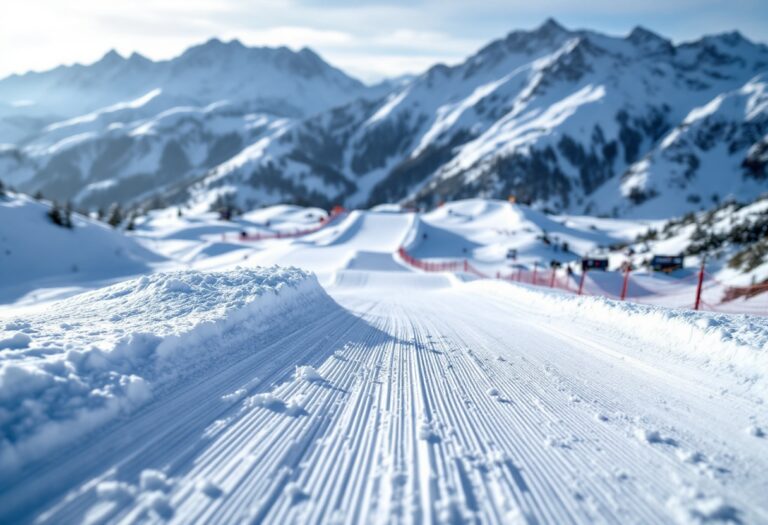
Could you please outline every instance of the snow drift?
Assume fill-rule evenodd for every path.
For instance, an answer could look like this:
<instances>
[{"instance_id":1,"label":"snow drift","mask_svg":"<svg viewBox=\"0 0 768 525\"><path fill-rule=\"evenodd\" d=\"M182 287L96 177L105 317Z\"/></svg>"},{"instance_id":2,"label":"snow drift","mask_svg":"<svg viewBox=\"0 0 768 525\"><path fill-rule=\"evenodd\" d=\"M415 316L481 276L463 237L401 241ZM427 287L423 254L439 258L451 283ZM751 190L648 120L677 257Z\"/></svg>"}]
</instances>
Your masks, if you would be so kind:
<instances>
[{"instance_id":1,"label":"snow drift","mask_svg":"<svg viewBox=\"0 0 768 525\"><path fill-rule=\"evenodd\" d=\"M47 215L51 206L23 195L10 193L4 197L0 197L0 291L0 303L15 301L34 289L65 286L70 287L75 284L144 274L151 270L153 265L164 261L163 257L143 247L134 240L101 222L90 219L78 214L72 215L72 228L65 228L53 224Z\"/></svg>"},{"instance_id":2,"label":"snow drift","mask_svg":"<svg viewBox=\"0 0 768 525\"><path fill-rule=\"evenodd\" d=\"M182 272L146 276L61 301L44 313L30 315L7 322L0 333L0 469L18 467L122 414L132 411L178 380L204 368L214 360L218 363L237 358L218 351L246 337L253 337L271 327L287 326L332 303L313 275L297 269L272 267L216 273Z\"/></svg>"}]
</instances>

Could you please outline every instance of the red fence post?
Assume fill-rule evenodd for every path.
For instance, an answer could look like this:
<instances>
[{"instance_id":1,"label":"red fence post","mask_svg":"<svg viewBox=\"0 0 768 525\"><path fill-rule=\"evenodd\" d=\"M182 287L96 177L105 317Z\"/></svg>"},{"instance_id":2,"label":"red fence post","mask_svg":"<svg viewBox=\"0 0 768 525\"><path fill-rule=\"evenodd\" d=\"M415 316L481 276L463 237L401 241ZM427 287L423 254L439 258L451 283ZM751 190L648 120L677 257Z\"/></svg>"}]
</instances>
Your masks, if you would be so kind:
<instances>
[{"instance_id":1,"label":"red fence post","mask_svg":"<svg viewBox=\"0 0 768 525\"><path fill-rule=\"evenodd\" d=\"M705 262L703 258L702 260L698 277L698 282L696 291L696 295L694 307L694 310L700 310L701 300L702 286L704 277L705 269Z\"/></svg>"},{"instance_id":2,"label":"red fence post","mask_svg":"<svg viewBox=\"0 0 768 525\"><path fill-rule=\"evenodd\" d=\"M582 271L578 291L578 295L582 295L585 279L588 270L584 269Z\"/></svg>"},{"instance_id":3,"label":"red fence post","mask_svg":"<svg viewBox=\"0 0 768 525\"><path fill-rule=\"evenodd\" d=\"M468 260L466 259L464 259L463 264L463 270L465 273L468 272Z\"/></svg>"},{"instance_id":4,"label":"red fence post","mask_svg":"<svg viewBox=\"0 0 768 525\"><path fill-rule=\"evenodd\" d=\"M625 270L622 288L621 295L621 300L624 301L626 297L628 288L630 269L631 268L629 264L628 263L625 269Z\"/></svg>"},{"instance_id":5,"label":"red fence post","mask_svg":"<svg viewBox=\"0 0 768 525\"><path fill-rule=\"evenodd\" d=\"M552 288L554 287L555 279L555 273L556 271L554 266L551 271L550 283L549 284L550 288Z\"/></svg>"},{"instance_id":6,"label":"red fence post","mask_svg":"<svg viewBox=\"0 0 768 525\"><path fill-rule=\"evenodd\" d=\"M534 267L532 277L532 284L535 285L536 285L536 281L537 273L538 262L534 262Z\"/></svg>"},{"instance_id":7,"label":"red fence post","mask_svg":"<svg viewBox=\"0 0 768 525\"><path fill-rule=\"evenodd\" d=\"M519 282L522 282L522 267L519 267L518 270L517 275L517 279L515 279Z\"/></svg>"}]
</instances>

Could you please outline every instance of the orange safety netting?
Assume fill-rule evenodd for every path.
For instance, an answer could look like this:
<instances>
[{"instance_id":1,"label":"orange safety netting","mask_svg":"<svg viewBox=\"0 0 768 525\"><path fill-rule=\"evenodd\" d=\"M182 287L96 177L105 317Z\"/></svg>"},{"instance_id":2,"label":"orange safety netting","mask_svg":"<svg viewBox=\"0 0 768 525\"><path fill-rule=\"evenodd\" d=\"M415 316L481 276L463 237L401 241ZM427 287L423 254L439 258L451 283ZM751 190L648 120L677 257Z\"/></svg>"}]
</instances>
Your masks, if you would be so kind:
<instances>
[{"instance_id":1,"label":"orange safety netting","mask_svg":"<svg viewBox=\"0 0 768 525\"><path fill-rule=\"evenodd\" d=\"M426 272L465 272L481 278L492 278L561 290L575 294L607 297L613 299L678 308L687 308L728 313L741 313L757 315L768 315L768 283L744 286L724 283L705 271L682 270L672 275L651 273L636 273L621 271L590 271L581 273L571 272L564 268L520 267L511 271L496 271L494 275L482 271L467 260L434 262L416 258L409 254L404 247L400 247L397 253L406 264Z\"/></svg>"},{"instance_id":2,"label":"orange safety netting","mask_svg":"<svg viewBox=\"0 0 768 525\"><path fill-rule=\"evenodd\" d=\"M249 233L244 231L239 234L231 235L231 240L246 241L258 241L274 239L282 239L299 237L314 233L330 225L341 217L346 215L347 212L332 210L331 214L326 219L325 217L320 220L318 225L309 228L284 232L265 232ZM222 234L222 240L227 241L227 234Z\"/></svg>"}]
</instances>

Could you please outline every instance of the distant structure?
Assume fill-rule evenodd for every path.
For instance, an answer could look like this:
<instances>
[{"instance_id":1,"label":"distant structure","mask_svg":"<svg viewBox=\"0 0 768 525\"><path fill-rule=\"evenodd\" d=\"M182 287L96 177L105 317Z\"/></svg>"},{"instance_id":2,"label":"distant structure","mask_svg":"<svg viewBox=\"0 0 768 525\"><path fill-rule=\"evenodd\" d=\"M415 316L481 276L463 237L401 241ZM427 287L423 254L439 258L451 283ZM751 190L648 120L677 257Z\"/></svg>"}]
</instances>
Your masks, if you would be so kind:
<instances>
[{"instance_id":1,"label":"distant structure","mask_svg":"<svg viewBox=\"0 0 768 525\"><path fill-rule=\"evenodd\" d=\"M666 273L670 273L683 268L683 261L684 259L682 255L674 256L655 255L651 260L650 265L652 270Z\"/></svg>"},{"instance_id":2,"label":"distant structure","mask_svg":"<svg viewBox=\"0 0 768 525\"><path fill-rule=\"evenodd\" d=\"M595 270L606 271L608 267L608 258L583 258L581 262L582 271Z\"/></svg>"}]
</instances>

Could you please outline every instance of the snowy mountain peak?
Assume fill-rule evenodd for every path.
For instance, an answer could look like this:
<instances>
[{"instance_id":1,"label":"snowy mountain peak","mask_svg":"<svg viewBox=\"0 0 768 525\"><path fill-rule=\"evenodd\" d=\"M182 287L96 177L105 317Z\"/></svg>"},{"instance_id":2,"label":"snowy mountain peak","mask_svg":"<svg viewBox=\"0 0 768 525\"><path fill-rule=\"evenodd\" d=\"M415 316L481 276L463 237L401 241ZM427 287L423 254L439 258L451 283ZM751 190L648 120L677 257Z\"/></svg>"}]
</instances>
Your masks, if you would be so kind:
<instances>
[{"instance_id":1,"label":"snowy mountain peak","mask_svg":"<svg viewBox=\"0 0 768 525\"><path fill-rule=\"evenodd\" d=\"M119 64L127 60L114 49L111 49L98 61L93 65L111 66Z\"/></svg>"},{"instance_id":2,"label":"snowy mountain peak","mask_svg":"<svg viewBox=\"0 0 768 525\"><path fill-rule=\"evenodd\" d=\"M214 37L201 44L193 46L187 49L179 58L184 60L184 57L213 56L219 56L224 59L227 55L235 53L246 48L239 40L235 39L225 42L216 37Z\"/></svg>"},{"instance_id":3,"label":"snowy mountain peak","mask_svg":"<svg viewBox=\"0 0 768 525\"><path fill-rule=\"evenodd\" d=\"M646 52L658 52L667 54L674 52L674 46L671 41L641 26L635 26L625 39L637 48L641 49Z\"/></svg>"},{"instance_id":4,"label":"snowy mountain peak","mask_svg":"<svg viewBox=\"0 0 768 525\"><path fill-rule=\"evenodd\" d=\"M212 37L207 41L199 46L197 46L201 48L218 49L237 48L241 48L241 49L246 47L239 39L235 38L225 42L217 37Z\"/></svg>"},{"instance_id":5,"label":"snowy mountain peak","mask_svg":"<svg viewBox=\"0 0 768 525\"><path fill-rule=\"evenodd\" d=\"M328 66L320 56L308 47L304 47L294 54L297 58L301 58L301 62L302 66L306 67L306 71L313 71L320 75L326 68Z\"/></svg>"},{"instance_id":6,"label":"snowy mountain peak","mask_svg":"<svg viewBox=\"0 0 768 525\"><path fill-rule=\"evenodd\" d=\"M306 48L295 52L286 47L249 47L237 40L224 41L214 38L192 47L171 60L153 61L135 52L126 58L113 49L96 62L88 65L61 66L48 71L11 76L0 80L0 143L14 143L42 131L55 123L90 114L110 107L121 106L159 88L162 95L154 99L151 106L132 114L132 118L145 117L179 106L206 106L224 101L236 104L239 111L262 112L282 116L298 117L312 114L369 94L369 90L359 81L333 67L312 51Z\"/></svg>"},{"instance_id":7,"label":"snowy mountain peak","mask_svg":"<svg viewBox=\"0 0 768 525\"><path fill-rule=\"evenodd\" d=\"M757 73L768 68L768 46L762 43L757 43L750 40L737 31L705 36L697 40L681 44L676 48L677 56L681 59L690 67L720 67L724 66L751 67L753 72Z\"/></svg>"},{"instance_id":8,"label":"snowy mountain peak","mask_svg":"<svg viewBox=\"0 0 768 525\"><path fill-rule=\"evenodd\" d=\"M467 59L462 65L451 68L442 64L435 65L428 72L428 78L441 75L445 77L451 76L453 70L463 70L463 79L467 78L505 72L508 73L523 61L527 61L555 51L576 35L559 24L555 20L550 18L538 27L532 30L516 30L509 33L504 38L495 40Z\"/></svg>"},{"instance_id":9,"label":"snowy mountain peak","mask_svg":"<svg viewBox=\"0 0 768 525\"><path fill-rule=\"evenodd\" d=\"M575 33L567 29L552 18L547 18L540 26L528 31L523 30L513 31L507 35L506 39L508 43L519 43L523 41L541 44L542 42L551 43L561 42Z\"/></svg>"},{"instance_id":10,"label":"snowy mountain peak","mask_svg":"<svg viewBox=\"0 0 768 525\"><path fill-rule=\"evenodd\" d=\"M713 43L721 43L728 47L735 48L742 46L751 47L766 47L761 44L757 44L744 36L742 33L737 30L727 32L705 37L701 41Z\"/></svg>"},{"instance_id":11,"label":"snowy mountain peak","mask_svg":"<svg viewBox=\"0 0 768 525\"><path fill-rule=\"evenodd\" d=\"M129 62L147 64L147 63L151 63L152 61L143 55L135 51L129 55L128 60Z\"/></svg>"},{"instance_id":12,"label":"snowy mountain peak","mask_svg":"<svg viewBox=\"0 0 768 525\"><path fill-rule=\"evenodd\" d=\"M570 33L567 29L559 23L553 18L549 17L539 27L534 30L534 34L542 37L546 37L563 34L564 33Z\"/></svg>"},{"instance_id":13,"label":"snowy mountain peak","mask_svg":"<svg viewBox=\"0 0 768 525\"><path fill-rule=\"evenodd\" d=\"M225 42L217 38L213 38L202 44L190 48L177 59L170 61L171 66L175 71L212 69L220 71L225 75L219 75L225 83L238 79L244 80L253 75L259 75L258 81L264 82L263 76L271 70L278 74L294 75L306 79L325 79L343 83L347 89L360 89L364 86L356 80L349 77L331 66L313 51L306 47L296 52L284 46L276 47L248 47L236 39Z\"/></svg>"}]
</instances>

